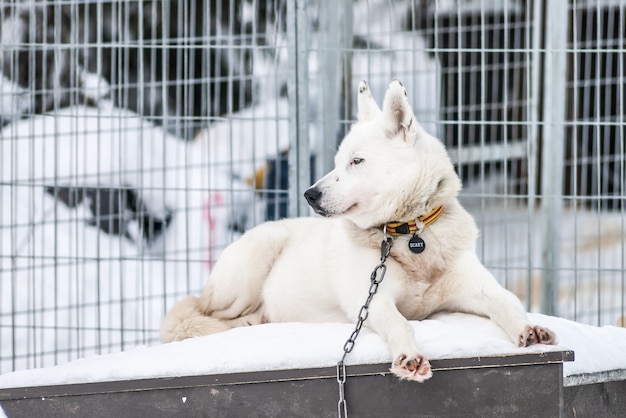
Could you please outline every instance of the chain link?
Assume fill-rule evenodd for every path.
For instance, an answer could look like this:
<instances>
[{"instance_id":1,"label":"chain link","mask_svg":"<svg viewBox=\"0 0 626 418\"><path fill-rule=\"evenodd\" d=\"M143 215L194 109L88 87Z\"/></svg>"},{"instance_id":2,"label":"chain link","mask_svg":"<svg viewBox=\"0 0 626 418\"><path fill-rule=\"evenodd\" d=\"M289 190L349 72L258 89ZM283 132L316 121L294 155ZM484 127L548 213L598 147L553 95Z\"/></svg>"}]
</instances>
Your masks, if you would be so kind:
<instances>
[{"instance_id":1,"label":"chain link","mask_svg":"<svg viewBox=\"0 0 626 418\"><path fill-rule=\"evenodd\" d=\"M343 347L344 352L340 360L337 364L337 380L339 388L338 415L339 418L347 418L347 404L344 389L347 375L346 374L345 358L353 349L357 338L361 330L364 323L367 319L369 315L369 306L378 289L379 285L384 278L386 271L386 267L385 263L390 253L391 247L393 242L391 238L387 238L381 242L381 253L380 264L375 267L370 277L371 282L368 296L364 305L360 308L355 328Z\"/></svg>"}]
</instances>

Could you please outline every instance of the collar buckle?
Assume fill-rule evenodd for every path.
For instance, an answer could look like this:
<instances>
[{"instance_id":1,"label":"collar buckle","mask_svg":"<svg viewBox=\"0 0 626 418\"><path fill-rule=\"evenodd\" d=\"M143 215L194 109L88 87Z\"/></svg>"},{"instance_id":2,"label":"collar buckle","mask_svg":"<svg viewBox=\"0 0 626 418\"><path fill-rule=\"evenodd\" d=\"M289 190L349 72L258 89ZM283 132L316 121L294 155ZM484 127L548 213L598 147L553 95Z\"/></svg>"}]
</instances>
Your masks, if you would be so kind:
<instances>
[{"instance_id":1,"label":"collar buckle","mask_svg":"<svg viewBox=\"0 0 626 418\"><path fill-rule=\"evenodd\" d=\"M388 233L393 236L405 235L410 234L415 235L418 230L418 223L421 224L421 230L425 229L428 226L436 221L441 215L444 209L443 204L434 209L426 215L421 216L415 221L410 221L405 223L399 222L391 222L384 225L385 234Z\"/></svg>"}]
</instances>

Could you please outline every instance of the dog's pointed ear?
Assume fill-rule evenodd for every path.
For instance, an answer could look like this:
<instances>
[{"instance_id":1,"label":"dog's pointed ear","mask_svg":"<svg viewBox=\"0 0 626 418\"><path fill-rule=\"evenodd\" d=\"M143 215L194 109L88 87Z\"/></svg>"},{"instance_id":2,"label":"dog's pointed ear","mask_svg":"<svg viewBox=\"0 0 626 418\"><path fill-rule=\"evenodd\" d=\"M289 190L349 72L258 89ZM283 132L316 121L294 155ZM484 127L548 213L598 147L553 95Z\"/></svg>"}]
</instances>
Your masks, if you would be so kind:
<instances>
[{"instance_id":1,"label":"dog's pointed ear","mask_svg":"<svg viewBox=\"0 0 626 418\"><path fill-rule=\"evenodd\" d=\"M385 95L382 112L383 116L383 123L386 130L393 136L404 131L404 138L407 139L408 135L416 130L416 123L412 108L409 103L406 90L402 84L397 79L391 82Z\"/></svg>"},{"instance_id":2,"label":"dog's pointed ear","mask_svg":"<svg viewBox=\"0 0 626 418\"><path fill-rule=\"evenodd\" d=\"M367 121L372 120L380 115L381 111L377 104L372 96L371 92L367 83L363 80L360 80L358 87L358 105L357 117L359 122Z\"/></svg>"}]
</instances>

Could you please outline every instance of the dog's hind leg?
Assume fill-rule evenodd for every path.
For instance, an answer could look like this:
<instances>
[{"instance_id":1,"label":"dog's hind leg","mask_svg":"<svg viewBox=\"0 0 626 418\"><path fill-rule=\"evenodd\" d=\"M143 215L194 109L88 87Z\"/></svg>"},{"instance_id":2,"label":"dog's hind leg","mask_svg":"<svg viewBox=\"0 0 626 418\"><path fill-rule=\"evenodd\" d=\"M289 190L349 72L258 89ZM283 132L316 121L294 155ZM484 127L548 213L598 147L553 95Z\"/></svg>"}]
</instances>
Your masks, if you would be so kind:
<instances>
[{"instance_id":1,"label":"dog's hind leg","mask_svg":"<svg viewBox=\"0 0 626 418\"><path fill-rule=\"evenodd\" d=\"M161 325L161 337L163 341L168 342L225 331L235 327L259 324L265 322L262 307L262 287L269 272L276 259L280 254L289 236L289 229L280 222L269 222L252 229L226 248L214 268L212 274L200 297L190 296L178 302L167 313Z\"/></svg>"},{"instance_id":2,"label":"dog's hind leg","mask_svg":"<svg viewBox=\"0 0 626 418\"><path fill-rule=\"evenodd\" d=\"M258 312L262 306L262 288L266 278L289 238L290 232L286 225L281 221L264 223L252 229L226 248L215 265L210 278L199 300L199 308L203 314L222 319L233 319Z\"/></svg>"}]
</instances>

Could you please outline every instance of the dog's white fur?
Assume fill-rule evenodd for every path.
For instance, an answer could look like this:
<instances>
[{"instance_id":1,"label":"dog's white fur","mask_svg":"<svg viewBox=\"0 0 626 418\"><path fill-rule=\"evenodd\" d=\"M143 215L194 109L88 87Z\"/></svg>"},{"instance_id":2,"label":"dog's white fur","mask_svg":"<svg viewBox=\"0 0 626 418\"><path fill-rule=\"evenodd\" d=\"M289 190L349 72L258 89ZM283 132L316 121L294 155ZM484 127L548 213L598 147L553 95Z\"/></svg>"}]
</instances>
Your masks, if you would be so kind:
<instances>
[{"instance_id":1,"label":"dog's white fur","mask_svg":"<svg viewBox=\"0 0 626 418\"><path fill-rule=\"evenodd\" d=\"M393 357L392 371L401 378L422 381L431 376L430 364L418 348L413 330L407 320L421 320L438 311L458 311L486 316L502 327L516 344L553 343L556 335L546 328L531 325L520 300L500 286L474 254L478 231L472 216L456 200L461 184L443 145L418 126L401 82L395 81L390 84L381 110L376 104L365 81L359 84L358 120L341 144L335 159L335 169L314 184L305 194L310 204L323 218L298 218L265 223L251 230L224 251L200 297L190 296L174 306L163 320L161 335L165 342L227 330L232 327L266 322L354 322L368 294L371 272L380 260L380 243L385 238L383 226L392 221L412 221L443 204L444 212L438 220L426 228L417 222L427 249L419 255L408 250L409 236L400 236L394 239L384 279L372 300L365 325L381 335L387 343Z\"/></svg>"}]
</instances>

